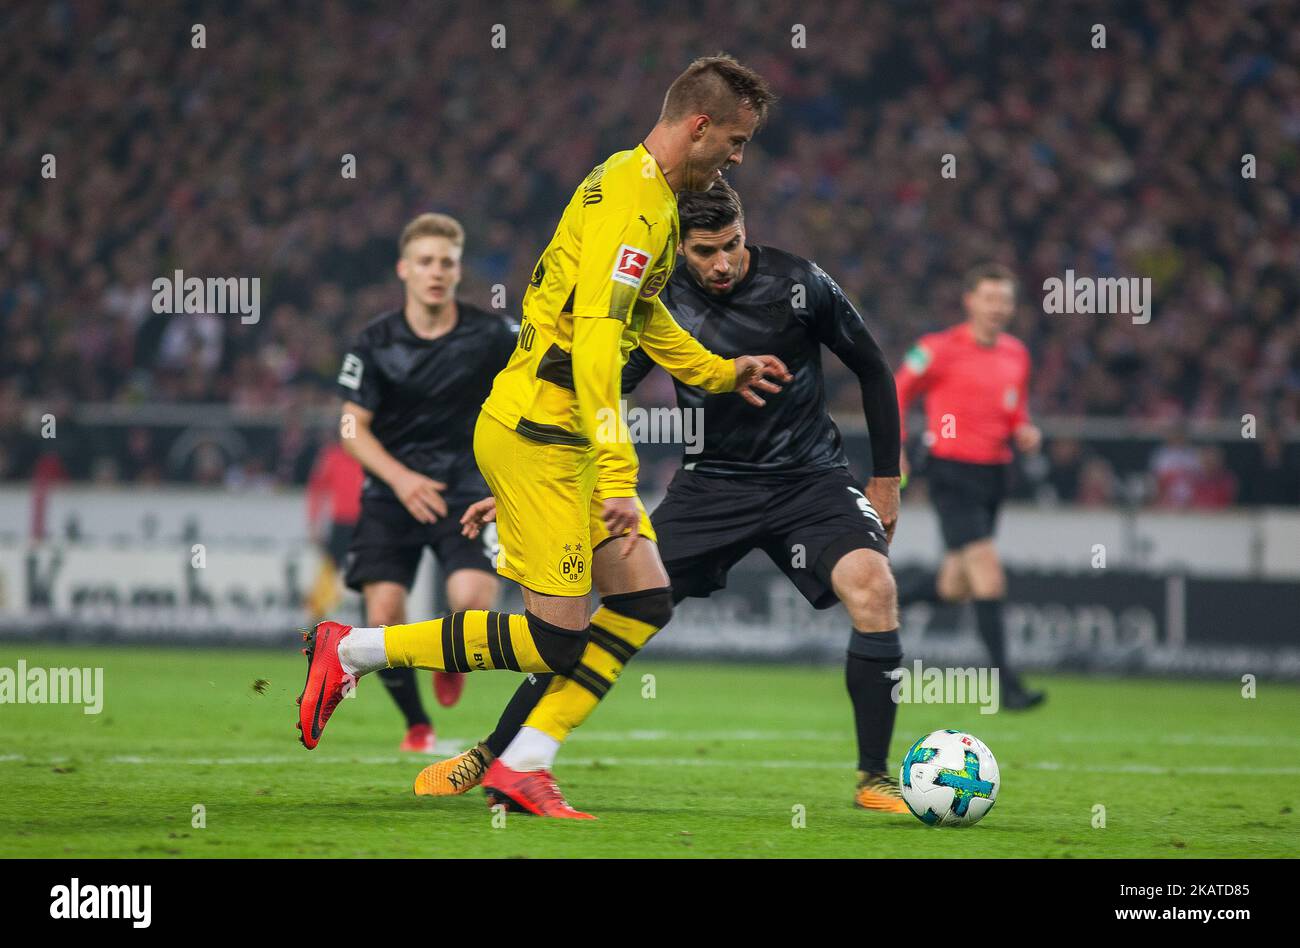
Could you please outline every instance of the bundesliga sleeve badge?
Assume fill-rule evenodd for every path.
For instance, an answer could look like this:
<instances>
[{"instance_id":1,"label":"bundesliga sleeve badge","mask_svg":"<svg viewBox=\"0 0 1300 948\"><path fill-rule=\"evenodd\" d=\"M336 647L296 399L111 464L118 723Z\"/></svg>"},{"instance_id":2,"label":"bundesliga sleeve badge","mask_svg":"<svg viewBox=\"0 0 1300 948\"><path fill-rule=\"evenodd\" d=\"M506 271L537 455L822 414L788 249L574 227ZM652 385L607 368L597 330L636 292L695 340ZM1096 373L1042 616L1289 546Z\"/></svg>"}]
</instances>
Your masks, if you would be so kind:
<instances>
[{"instance_id":1,"label":"bundesliga sleeve badge","mask_svg":"<svg viewBox=\"0 0 1300 948\"><path fill-rule=\"evenodd\" d=\"M639 288L651 261L650 253L624 243L619 249L612 275L613 280L630 286Z\"/></svg>"}]
</instances>

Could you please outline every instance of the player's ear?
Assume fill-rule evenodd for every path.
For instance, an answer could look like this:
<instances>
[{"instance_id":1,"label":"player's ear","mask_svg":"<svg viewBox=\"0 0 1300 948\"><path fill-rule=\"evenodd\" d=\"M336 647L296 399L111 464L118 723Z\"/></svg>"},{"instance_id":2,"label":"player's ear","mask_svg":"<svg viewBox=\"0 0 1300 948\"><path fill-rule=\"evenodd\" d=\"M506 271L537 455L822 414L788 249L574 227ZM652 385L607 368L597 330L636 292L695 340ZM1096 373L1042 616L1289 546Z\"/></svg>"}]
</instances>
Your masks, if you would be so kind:
<instances>
[{"instance_id":1,"label":"player's ear","mask_svg":"<svg viewBox=\"0 0 1300 948\"><path fill-rule=\"evenodd\" d=\"M404 281L406 280L408 271L408 264L404 255L397 260L395 267L395 271L399 278Z\"/></svg>"},{"instance_id":2,"label":"player's ear","mask_svg":"<svg viewBox=\"0 0 1300 948\"><path fill-rule=\"evenodd\" d=\"M711 122L710 116L704 114L700 114L691 118L689 125L692 141L698 142L703 139Z\"/></svg>"}]
</instances>

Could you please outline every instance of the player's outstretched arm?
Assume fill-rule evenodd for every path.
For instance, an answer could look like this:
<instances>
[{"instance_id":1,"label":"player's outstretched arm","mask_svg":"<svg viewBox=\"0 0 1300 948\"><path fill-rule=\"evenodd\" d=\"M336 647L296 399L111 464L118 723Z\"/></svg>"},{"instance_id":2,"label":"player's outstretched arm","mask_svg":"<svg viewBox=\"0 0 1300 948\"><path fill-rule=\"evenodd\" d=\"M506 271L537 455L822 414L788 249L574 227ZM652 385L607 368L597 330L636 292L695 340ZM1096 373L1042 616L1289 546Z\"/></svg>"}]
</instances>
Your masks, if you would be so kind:
<instances>
[{"instance_id":1,"label":"player's outstretched arm","mask_svg":"<svg viewBox=\"0 0 1300 948\"><path fill-rule=\"evenodd\" d=\"M714 394L735 391L756 407L766 403L759 392L774 393L782 387L776 382L788 382L791 377L784 364L776 356L743 356L736 359L726 359L711 352L679 325L661 301L657 298L651 302L653 308L644 325L641 337L641 349L674 377L688 385L699 387ZM624 392L629 388L625 375Z\"/></svg>"}]
</instances>

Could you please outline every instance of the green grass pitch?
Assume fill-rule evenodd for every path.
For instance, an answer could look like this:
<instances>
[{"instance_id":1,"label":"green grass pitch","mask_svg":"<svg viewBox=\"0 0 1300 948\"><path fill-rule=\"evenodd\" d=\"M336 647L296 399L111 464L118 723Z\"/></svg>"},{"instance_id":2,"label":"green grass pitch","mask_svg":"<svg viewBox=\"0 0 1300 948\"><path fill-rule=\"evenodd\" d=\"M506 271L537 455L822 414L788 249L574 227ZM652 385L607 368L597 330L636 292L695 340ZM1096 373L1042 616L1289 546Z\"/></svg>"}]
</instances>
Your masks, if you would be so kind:
<instances>
[{"instance_id":1,"label":"green grass pitch","mask_svg":"<svg viewBox=\"0 0 1300 948\"><path fill-rule=\"evenodd\" d=\"M946 726L969 730L985 740L998 757L1003 781L998 802L984 822L968 830L930 829L909 815L877 815L852 808L853 752L849 707L839 668L639 662L562 752L556 775L571 802L601 817L591 824L511 816L497 829L480 792L438 801L412 796L411 785L422 758L397 753L401 720L377 681L363 679L357 697L340 706L316 752L298 745L294 705L306 663L294 652L25 646L0 646L0 666L103 666L105 701L101 715L85 715L79 706L0 704L0 856L75 857L622 857L964 857L1204 857L1293 856L1300 851L1300 688L1264 681L1250 700L1235 680L1189 682L1030 676L1051 691L1048 704L1032 713L981 715L975 706L902 705L890 766L918 735ZM472 675L460 706L434 714L441 741L466 745L486 733L518 679L514 674ZM204 807L205 828L192 826L195 805ZM434 708L427 673L421 673L427 706ZM646 674L654 675L654 697L643 696ZM1104 807L1105 827L1094 827L1098 806Z\"/></svg>"}]
</instances>

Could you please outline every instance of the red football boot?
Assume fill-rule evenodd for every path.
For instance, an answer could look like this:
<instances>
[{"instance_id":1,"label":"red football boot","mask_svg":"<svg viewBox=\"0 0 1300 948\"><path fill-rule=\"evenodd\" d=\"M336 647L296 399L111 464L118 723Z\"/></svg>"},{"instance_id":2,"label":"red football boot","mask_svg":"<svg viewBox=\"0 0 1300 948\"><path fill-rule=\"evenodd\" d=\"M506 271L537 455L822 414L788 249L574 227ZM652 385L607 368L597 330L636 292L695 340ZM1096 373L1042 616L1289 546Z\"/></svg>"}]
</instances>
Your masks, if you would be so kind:
<instances>
[{"instance_id":1,"label":"red football boot","mask_svg":"<svg viewBox=\"0 0 1300 948\"><path fill-rule=\"evenodd\" d=\"M435 695L440 705L447 707L454 706L459 700L464 690L466 677L465 673L457 673L438 671L433 671L433 684Z\"/></svg>"},{"instance_id":2,"label":"red football boot","mask_svg":"<svg viewBox=\"0 0 1300 948\"><path fill-rule=\"evenodd\" d=\"M510 810L522 810L535 815L570 819L593 820L595 816L574 809L564 799L549 770L529 771L516 771L507 767L498 759L491 764L482 780L490 807L503 803Z\"/></svg>"},{"instance_id":3,"label":"red football boot","mask_svg":"<svg viewBox=\"0 0 1300 948\"><path fill-rule=\"evenodd\" d=\"M300 741L309 750L316 747L325 726L338 704L356 684L356 677L343 671L338 655L339 642L351 632L353 627L330 621L322 621L312 632L304 633L306 647L302 650L308 660L308 673L303 693L298 697Z\"/></svg>"},{"instance_id":4,"label":"red football boot","mask_svg":"<svg viewBox=\"0 0 1300 948\"><path fill-rule=\"evenodd\" d=\"M435 754L435 733L431 724L416 724L409 728L403 741L399 747L399 751L426 754Z\"/></svg>"}]
</instances>

